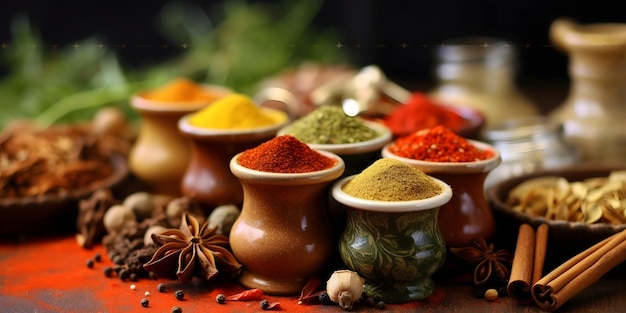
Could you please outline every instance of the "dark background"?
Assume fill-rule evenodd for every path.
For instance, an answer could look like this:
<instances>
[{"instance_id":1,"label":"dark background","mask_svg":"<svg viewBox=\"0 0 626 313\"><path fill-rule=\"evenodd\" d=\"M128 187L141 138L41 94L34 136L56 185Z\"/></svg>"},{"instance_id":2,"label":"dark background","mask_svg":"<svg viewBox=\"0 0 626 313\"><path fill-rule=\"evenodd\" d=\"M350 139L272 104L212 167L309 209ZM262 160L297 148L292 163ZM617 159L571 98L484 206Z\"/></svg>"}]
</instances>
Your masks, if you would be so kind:
<instances>
[{"instance_id":1,"label":"dark background","mask_svg":"<svg viewBox=\"0 0 626 313\"><path fill-rule=\"evenodd\" d=\"M434 48L446 39L465 36L485 35L505 38L518 46L519 77L522 82L542 80L567 80L567 57L552 47L548 35L549 26L556 17L569 17L581 23L606 22L626 22L626 11L620 8L620 1L606 0L587 1L541 0L507 1L483 0L418 0L410 1L382 0L326 0L315 22L315 26L335 28L339 33L339 38L356 66L378 63L389 76L402 81L422 81L431 79ZM128 43L127 47L118 51L121 61L132 66L147 65L167 58L178 52L171 49L150 49L134 47L141 45L159 45L167 42L155 25L155 16L167 1L123 1L119 0L97 1L44 1L23 0L7 2L0 6L0 42L11 43L9 24L12 18L19 13L25 14L39 31L44 41L50 44L69 45L78 40L97 34L112 43ZM221 1L188 0L208 9Z\"/></svg>"}]
</instances>

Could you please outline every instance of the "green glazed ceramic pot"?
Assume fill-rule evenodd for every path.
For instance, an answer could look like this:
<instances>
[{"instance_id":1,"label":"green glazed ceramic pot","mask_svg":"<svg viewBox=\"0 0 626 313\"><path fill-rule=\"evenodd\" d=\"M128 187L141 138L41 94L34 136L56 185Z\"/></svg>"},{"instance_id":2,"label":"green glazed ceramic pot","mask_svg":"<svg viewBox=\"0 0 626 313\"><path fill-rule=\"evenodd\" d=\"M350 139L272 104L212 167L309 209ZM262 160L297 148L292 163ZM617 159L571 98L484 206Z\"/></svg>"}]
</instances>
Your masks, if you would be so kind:
<instances>
[{"instance_id":1,"label":"green glazed ceramic pot","mask_svg":"<svg viewBox=\"0 0 626 313\"><path fill-rule=\"evenodd\" d=\"M443 192L437 196L423 200L391 202L367 200L353 197L343 192L341 187L355 176L349 176L335 183L332 190L333 197L339 202L346 206L347 218L346 225L339 241L340 255L346 266L365 279L364 294L389 303L398 303L426 299L433 291L435 286L431 276L444 264L446 253L446 245L437 225L437 215L440 207L452 198L452 189L442 181L435 179L443 187Z\"/></svg>"}]
</instances>

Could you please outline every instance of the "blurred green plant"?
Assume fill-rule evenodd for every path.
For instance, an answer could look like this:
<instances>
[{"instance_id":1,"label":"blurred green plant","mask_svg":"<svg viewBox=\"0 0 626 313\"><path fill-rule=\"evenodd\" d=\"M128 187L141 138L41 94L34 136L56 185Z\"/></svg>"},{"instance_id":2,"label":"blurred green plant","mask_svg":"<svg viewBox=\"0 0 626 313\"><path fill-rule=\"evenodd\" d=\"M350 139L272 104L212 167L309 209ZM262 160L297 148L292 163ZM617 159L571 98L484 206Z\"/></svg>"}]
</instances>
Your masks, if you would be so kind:
<instances>
[{"instance_id":1,"label":"blurred green plant","mask_svg":"<svg viewBox=\"0 0 626 313\"><path fill-rule=\"evenodd\" d=\"M183 51L170 59L139 69L127 67L120 63L114 51L100 44L97 36L79 41L81 46L69 46L49 49L25 16L16 17L12 22L12 41L0 52L0 60L8 70L8 74L0 83L0 129L15 119L32 119L43 127L54 123L89 120L98 108L109 105L117 105L124 109L132 118L137 116L128 108L128 98L137 90L156 87L178 77L188 77L200 82L222 85L241 93L252 94L260 81L290 67L295 67L303 61L315 61L327 64L346 62L346 57L333 45L336 41L334 31L312 28L312 22L321 5L321 1L301 0L281 3L249 2L242 0L233 0L207 9L183 2L170 2L162 10L158 18L159 30Z\"/></svg>"}]
</instances>

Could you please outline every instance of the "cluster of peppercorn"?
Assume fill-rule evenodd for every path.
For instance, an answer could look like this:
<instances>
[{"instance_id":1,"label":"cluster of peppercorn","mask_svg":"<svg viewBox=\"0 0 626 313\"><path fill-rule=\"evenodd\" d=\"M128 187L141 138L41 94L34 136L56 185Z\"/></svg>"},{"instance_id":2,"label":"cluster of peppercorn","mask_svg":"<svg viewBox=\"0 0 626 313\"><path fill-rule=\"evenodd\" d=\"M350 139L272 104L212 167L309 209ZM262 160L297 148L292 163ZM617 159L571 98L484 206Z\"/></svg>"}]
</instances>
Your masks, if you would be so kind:
<instances>
[{"instance_id":1,"label":"cluster of peppercorn","mask_svg":"<svg viewBox=\"0 0 626 313\"><path fill-rule=\"evenodd\" d=\"M162 198L143 192L134 193L122 200L115 199L109 190L100 190L92 195L92 197L81 201L81 213L77 221L81 246L87 248L100 241L106 249L109 259L115 264L111 267L104 268L104 274L108 277L118 277L124 281L136 281L141 278L157 278L155 274L144 269L143 265L151 259L157 249L156 245L149 238L150 233L169 228L179 228L183 212L188 212L202 219L205 215L205 210L197 203L186 197L176 198ZM105 235L97 235L103 231ZM83 244L88 241L90 245Z\"/></svg>"}]
</instances>

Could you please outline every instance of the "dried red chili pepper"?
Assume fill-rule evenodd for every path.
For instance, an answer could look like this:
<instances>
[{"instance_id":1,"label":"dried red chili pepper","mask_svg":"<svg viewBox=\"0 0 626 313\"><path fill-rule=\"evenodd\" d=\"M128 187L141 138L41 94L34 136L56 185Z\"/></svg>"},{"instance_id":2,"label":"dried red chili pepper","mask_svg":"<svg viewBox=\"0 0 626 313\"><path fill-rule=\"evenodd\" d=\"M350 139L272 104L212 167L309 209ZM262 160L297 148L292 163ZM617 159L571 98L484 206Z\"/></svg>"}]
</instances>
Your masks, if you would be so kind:
<instances>
[{"instance_id":1,"label":"dried red chili pepper","mask_svg":"<svg viewBox=\"0 0 626 313\"><path fill-rule=\"evenodd\" d=\"M245 151L238 157L238 163L243 166L252 169L265 172L284 173L303 173L323 170L332 167L336 162L334 159L327 157L312 149L306 144L291 135L282 135L265 142L254 148Z\"/></svg>"},{"instance_id":2,"label":"dried red chili pepper","mask_svg":"<svg viewBox=\"0 0 626 313\"><path fill-rule=\"evenodd\" d=\"M301 291L300 296L298 300L298 304L311 303L319 302L319 294L324 291L320 290L321 285L321 281L316 277L311 277L307 282Z\"/></svg>"},{"instance_id":3,"label":"dried red chili pepper","mask_svg":"<svg viewBox=\"0 0 626 313\"><path fill-rule=\"evenodd\" d=\"M255 289L249 289L239 293L227 296L225 300L234 301L244 301L257 300L261 300L264 296L263 290L254 288Z\"/></svg>"},{"instance_id":4,"label":"dried red chili pepper","mask_svg":"<svg viewBox=\"0 0 626 313\"><path fill-rule=\"evenodd\" d=\"M444 126L440 125L435 127L418 131L406 136L398 138L394 142L389 148L390 152L396 155L407 158L426 161L437 162L473 162L490 158L494 156L494 151L490 150L482 150L473 145L470 141L456 134L452 131Z\"/></svg>"}]
</instances>

